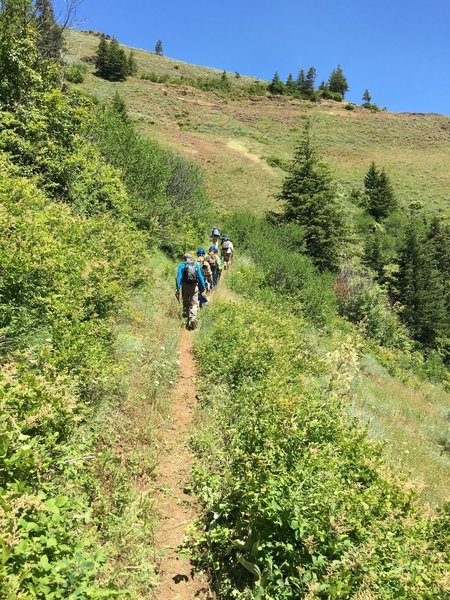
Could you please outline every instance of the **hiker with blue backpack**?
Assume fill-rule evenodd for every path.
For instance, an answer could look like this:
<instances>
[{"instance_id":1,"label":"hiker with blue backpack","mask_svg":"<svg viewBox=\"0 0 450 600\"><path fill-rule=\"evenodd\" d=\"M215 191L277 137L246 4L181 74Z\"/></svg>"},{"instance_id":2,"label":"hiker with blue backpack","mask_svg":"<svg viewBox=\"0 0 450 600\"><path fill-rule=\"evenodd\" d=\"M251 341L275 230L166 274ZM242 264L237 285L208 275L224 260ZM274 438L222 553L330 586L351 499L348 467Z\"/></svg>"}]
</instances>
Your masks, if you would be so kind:
<instances>
[{"instance_id":1,"label":"hiker with blue backpack","mask_svg":"<svg viewBox=\"0 0 450 600\"><path fill-rule=\"evenodd\" d=\"M192 259L192 254L186 253L183 261L178 267L176 281L176 296L179 301L181 292L183 307L183 318L187 318L187 329L194 329L197 325L197 316L199 305L199 293L201 294L207 289L200 265Z\"/></svg>"}]
</instances>

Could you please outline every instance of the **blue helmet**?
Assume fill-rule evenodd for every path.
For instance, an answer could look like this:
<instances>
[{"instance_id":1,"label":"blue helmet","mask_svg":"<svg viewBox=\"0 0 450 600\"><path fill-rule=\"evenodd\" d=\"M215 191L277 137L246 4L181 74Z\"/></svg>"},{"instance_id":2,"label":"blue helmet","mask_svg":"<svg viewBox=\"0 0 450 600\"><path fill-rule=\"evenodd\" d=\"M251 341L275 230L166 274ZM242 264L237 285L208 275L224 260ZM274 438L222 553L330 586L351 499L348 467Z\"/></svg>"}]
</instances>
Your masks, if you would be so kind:
<instances>
[{"instance_id":1,"label":"blue helmet","mask_svg":"<svg viewBox=\"0 0 450 600\"><path fill-rule=\"evenodd\" d=\"M213 251L215 252L217 250L216 246L212 245L209 247L209 250L210 252Z\"/></svg>"},{"instance_id":2,"label":"blue helmet","mask_svg":"<svg viewBox=\"0 0 450 600\"><path fill-rule=\"evenodd\" d=\"M197 254L198 256L205 255L206 253L204 248L199 247L197 250Z\"/></svg>"}]
</instances>

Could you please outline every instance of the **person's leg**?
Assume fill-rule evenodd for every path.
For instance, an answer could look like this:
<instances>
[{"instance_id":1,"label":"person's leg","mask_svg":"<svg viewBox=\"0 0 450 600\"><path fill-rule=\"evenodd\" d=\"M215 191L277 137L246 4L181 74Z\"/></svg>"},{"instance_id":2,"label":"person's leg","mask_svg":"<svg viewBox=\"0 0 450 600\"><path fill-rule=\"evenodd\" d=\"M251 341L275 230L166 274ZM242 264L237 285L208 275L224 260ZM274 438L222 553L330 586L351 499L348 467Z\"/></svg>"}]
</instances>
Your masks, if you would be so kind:
<instances>
[{"instance_id":1,"label":"person's leg","mask_svg":"<svg viewBox=\"0 0 450 600\"><path fill-rule=\"evenodd\" d=\"M183 285L182 288L182 294L183 312L182 314L184 319L189 317L189 313L190 297L188 287L187 285Z\"/></svg>"},{"instance_id":2,"label":"person's leg","mask_svg":"<svg viewBox=\"0 0 450 600\"><path fill-rule=\"evenodd\" d=\"M199 304L199 290L197 285L194 286L190 286L191 288L189 304L189 318L188 325L193 329L197 326L197 319Z\"/></svg>"}]
</instances>

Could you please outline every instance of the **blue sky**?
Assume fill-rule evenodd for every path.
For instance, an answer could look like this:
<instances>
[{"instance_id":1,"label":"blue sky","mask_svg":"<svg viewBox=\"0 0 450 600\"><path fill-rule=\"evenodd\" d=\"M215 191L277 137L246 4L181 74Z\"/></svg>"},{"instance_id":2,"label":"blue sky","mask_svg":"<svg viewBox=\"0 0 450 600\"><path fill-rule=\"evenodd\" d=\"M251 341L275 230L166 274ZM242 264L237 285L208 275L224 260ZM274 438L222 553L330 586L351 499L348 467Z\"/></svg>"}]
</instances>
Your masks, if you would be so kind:
<instances>
[{"instance_id":1,"label":"blue sky","mask_svg":"<svg viewBox=\"0 0 450 600\"><path fill-rule=\"evenodd\" d=\"M166 55L180 60L269 79L278 71L284 80L290 71L295 77L301 67L316 66L319 81L326 78L339 62L342 66L350 84L349 100L360 103L364 89L368 87L374 102L393 111L430 112L450 113L450 0L380 0L373 2L350 0L265 0L253 1L161 0L152 2L143 0L83 0L78 9L78 28L95 29L115 36L122 42L132 46L153 50L157 38L162 40Z\"/></svg>"}]
</instances>

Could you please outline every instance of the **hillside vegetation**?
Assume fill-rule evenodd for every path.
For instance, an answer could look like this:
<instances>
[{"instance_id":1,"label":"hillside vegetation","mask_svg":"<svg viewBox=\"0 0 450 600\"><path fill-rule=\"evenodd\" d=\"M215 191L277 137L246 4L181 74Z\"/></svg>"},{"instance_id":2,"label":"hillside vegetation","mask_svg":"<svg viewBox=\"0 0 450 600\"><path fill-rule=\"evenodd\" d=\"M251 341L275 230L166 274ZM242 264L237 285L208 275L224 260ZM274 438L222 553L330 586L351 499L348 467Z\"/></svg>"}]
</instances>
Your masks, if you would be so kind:
<instances>
[{"instance_id":1,"label":"hillside vegetation","mask_svg":"<svg viewBox=\"0 0 450 600\"><path fill-rule=\"evenodd\" d=\"M160 577L153 537L157 518L154 487L168 398L178 370L177 349L181 319L172 291L176 257L202 243L219 215L241 254L200 321L195 340L200 376L190 393L201 400L191 447L196 455L191 487L199 502L198 519L184 548L210 577L211 589L219 598L447 600L450 593L449 525L446 482L450 468L447 443L450 345L449 293L444 284L450 270L450 228L442 217L430 218L429 211L446 204L443 196L428 199L427 213L423 211L399 190L401 211L390 195L389 177L374 166L367 192L342 193L344 182L361 184L353 154L333 155L343 144L345 124L361 122L382 131L369 159L384 163L383 145L396 147L388 120L398 125L412 117L345 111L341 105L271 99L257 82L136 51L138 77L118 84L85 73L100 38L78 31L67 34L73 70L60 63L61 37L49 0L3 0L0 11L0 599L38 599L158 598ZM334 177L314 146L310 121L301 126L299 117L312 114L321 147L338 170ZM404 477L408 467L424 479L425 492L420 500L416 482ZM279 211L269 212L275 191L284 199ZM440 117L426 117L434 142ZM406 458L397 470L385 455L390 453ZM389 450L372 441L378 426ZM204 186L203 161L216 211ZM444 160L446 141L433 146ZM397 172L406 182L406 158ZM295 138L296 152L285 176Z\"/></svg>"},{"instance_id":2,"label":"hillside vegetation","mask_svg":"<svg viewBox=\"0 0 450 600\"><path fill-rule=\"evenodd\" d=\"M218 209L225 212L247 208L258 211L276 207L275 197L285 173L278 166L291 157L301 126L301 117L312 116L319 149L334 167L338 181L346 188L361 187L365 172L372 161L386 167L392 178L401 201L406 204L418 200L431 210L442 209L448 211L450 206L450 176L447 166L450 159L450 118L438 115L407 114L383 112L371 112L359 107L351 111L345 109L345 103L323 101L319 104L249 91L256 79L243 77L236 79L234 73L228 73L230 92L205 91L183 83L170 83L170 79L220 79L221 71L196 66L141 50L135 50L138 74L122 83L109 83L89 73L83 86L102 100L113 97L117 89L126 100L127 108L141 131L167 143L191 157L205 168L210 194ZM99 40L98 36L72 30L68 35L69 60L75 62L95 54ZM140 78L150 73L170 78L166 83L156 83Z\"/></svg>"}]
</instances>

